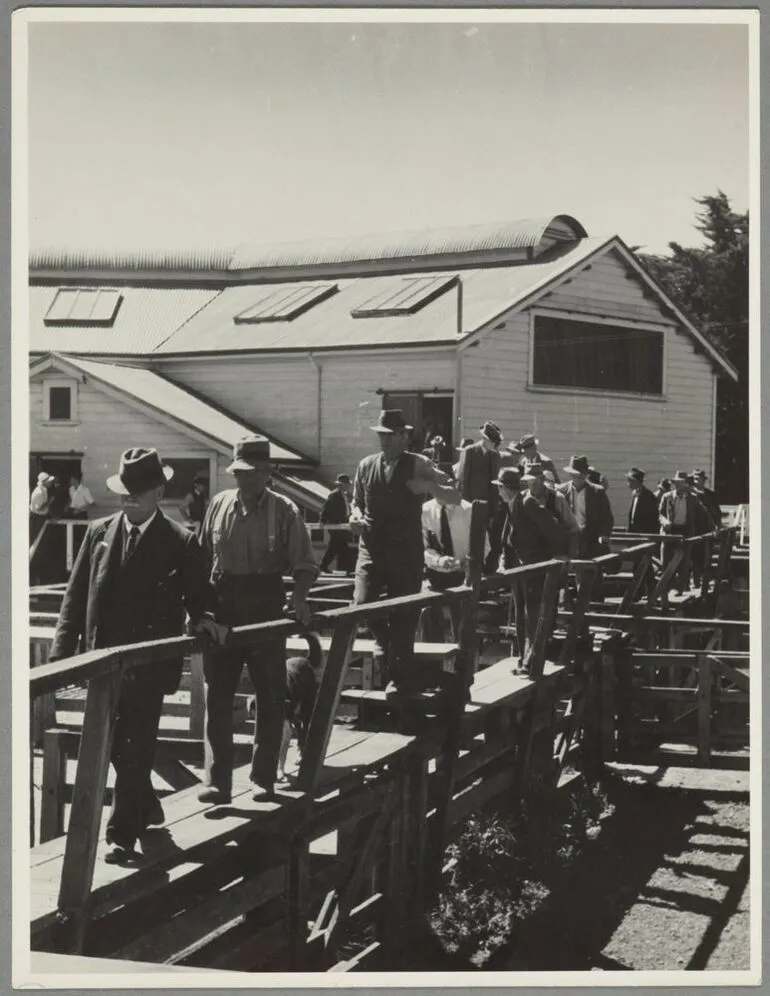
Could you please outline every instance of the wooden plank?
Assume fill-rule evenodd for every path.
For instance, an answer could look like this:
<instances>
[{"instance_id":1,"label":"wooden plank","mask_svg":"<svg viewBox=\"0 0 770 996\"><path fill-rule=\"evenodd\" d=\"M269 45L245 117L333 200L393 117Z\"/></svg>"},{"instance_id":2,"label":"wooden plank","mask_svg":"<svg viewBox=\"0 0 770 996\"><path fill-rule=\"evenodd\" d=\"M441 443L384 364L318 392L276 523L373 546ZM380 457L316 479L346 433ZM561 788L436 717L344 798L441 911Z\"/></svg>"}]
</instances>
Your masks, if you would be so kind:
<instances>
[{"instance_id":1,"label":"wooden plank","mask_svg":"<svg viewBox=\"0 0 770 996\"><path fill-rule=\"evenodd\" d=\"M713 667L723 678L727 678L742 691L749 692L750 688L750 683L748 669L741 669L736 667L721 656L709 655L707 659L711 662Z\"/></svg>"},{"instance_id":2,"label":"wooden plank","mask_svg":"<svg viewBox=\"0 0 770 996\"><path fill-rule=\"evenodd\" d=\"M699 677L697 693L698 717L698 759L701 764L708 765L710 757L711 741L712 681L712 660L706 656L699 661Z\"/></svg>"},{"instance_id":3,"label":"wooden plank","mask_svg":"<svg viewBox=\"0 0 770 996\"><path fill-rule=\"evenodd\" d=\"M662 598L666 596L673 580L679 570L684 557L684 550L680 547L674 551L670 561L661 574L655 586L648 596L647 603L647 607L651 608Z\"/></svg>"},{"instance_id":4,"label":"wooden plank","mask_svg":"<svg viewBox=\"0 0 770 996\"><path fill-rule=\"evenodd\" d=\"M236 918L282 894L286 885L286 866L282 863L277 866L231 886L208 900L181 913L168 923L153 928L151 934L144 936L121 948L116 953L116 957L154 962L171 963L179 962L204 946L229 927Z\"/></svg>"},{"instance_id":5,"label":"wooden plank","mask_svg":"<svg viewBox=\"0 0 770 996\"><path fill-rule=\"evenodd\" d=\"M43 843L59 836L64 833L64 792L65 786L66 752L63 748L62 730L50 729L44 733L40 828L40 842Z\"/></svg>"},{"instance_id":6,"label":"wooden plank","mask_svg":"<svg viewBox=\"0 0 770 996\"><path fill-rule=\"evenodd\" d=\"M585 616L591 601L591 597L598 571L595 565L580 565L576 570L578 585L577 597L571 611L568 615L568 622L567 635L559 656L559 663L566 666L573 660L577 643L584 625Z\"/></svg>"},{"instance_id":7,"label":"wooden plank","mask_svg":"<svg viewBox=\"0 0 770 996\"><path fill-rule=\"evenodd\" d=\"M92 883L113 732L122 677L119 672L92 679L89 688L68 831L62 867L58 903L61 914L70 919L73 929L70 943L72 953L82 954L86 924L86 910Z\"/></svg>"},{"instance_id":8,"label":"wooden plank","mask_svg":"<svg viewBox=\"0 0 770 996\"><path fill-rule=\"evenodd\" d=\"M205 682L203 668L203 652L193 652L190 657L190 723L189 728L192 736L200 740L204 740L205 724Z\"/></svg>"},{"instance_id":9,"label":"wooden plank","mask_svg":"<svg viewBox=\"0 0 770 996\"><path fill-rule=\"evenodd\" d=\"M633 602L636 601L648 575L652 568L652 557L651 552L642 556L637 563L631 580L624 594L618 607L618 613L622 613L626 611Z\"/></svg>"},{"instance_id":10,"label":"wooden plank","mask_svg":"<svg viewBox=\"0 0 770 996\"><path fill-rule=\"evenodd\" d=\"M322 771L333 722L339 703L347 664L350 657L355 636L356 624L353 620L343 620L336 625L324 672L321 681L308 732L299 772L298 783L302 789L311 790L317 785Z\"/></svg>"},{"instance_id":11,"label":"wooden plank","mask_svg":"<svg viewBox=\"0 0 770 996\"><path fill-rule=\"evenodd\" d=\"M309 918L310 884L309 852L307 842L299 840L291 849L287 887L287 912L289 955L290 969L301 970L307 966L307 923Z\"/></svg>"}]
</instances>

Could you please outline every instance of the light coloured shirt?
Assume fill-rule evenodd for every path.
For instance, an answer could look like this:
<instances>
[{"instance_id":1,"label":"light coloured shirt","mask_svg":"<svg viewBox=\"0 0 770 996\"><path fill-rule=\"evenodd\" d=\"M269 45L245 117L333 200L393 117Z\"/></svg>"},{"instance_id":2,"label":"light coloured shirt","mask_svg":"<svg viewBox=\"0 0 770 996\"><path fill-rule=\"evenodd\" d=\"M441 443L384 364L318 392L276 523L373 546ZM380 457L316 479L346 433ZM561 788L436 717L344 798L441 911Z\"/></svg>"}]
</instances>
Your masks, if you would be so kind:
<instances>
[{"instance_id":1,"label":"light coloured shirt","mask_svg":"<svg viewBox=\"0 0 770 996\"><path fill-rule=\"evenodd\" d=\"M30 497L30 511L40 515L46 515L49 509L51 501L49 490L42 485L37 485L33 490Z\"/></svg>"},{"instance_id":2,"label":"light coloured shirt","mask_svg":"<svg viewBox=\"0 0 770 996\"><path fill-rule=\"evenodd\" d=\"M200 542L212 565L212 575L296 574L305 571L316 576L319 572L307 530L296 505L287 498L269 489L265 490L255 508L248 512L242 506L237 488L219 493L212 499L201 529Z\"/></svg>"},{"instance_id":3,"label":"light coloured shirt","mask_svg":"<svg viewBox=\"0 0 770 996\"><path fill-rule=\"evenodd\" d=\"M123 516L123 526L125 534L125 542L127 543L131 532L134 528L138 528L139 532L139 536L137 540L137 546L142 539L148 528L152 522L159 513L158 509L143 522L139 524L134 524L129 521L125 514Z\"/></svg>"},{"instance_id":4,"label":"light coloured shirt","mask_svg":"<svg viewBox=\"0 0 770 996\"><path fill-rule=\"evenodd\" d=\"M574 517L580 530L585 529L586 523L586 494L588 489L585 487L579 491L575 488L574 493Z\"/></svg>"},{"instance_id":5,"label":"light coloured shirt","mask_svg":"<svg viewBox=\"0 0 770 996\"><path fill-rule=\"evenodd\" d=\"M69 491L69 503L71 508L77 511L82 511L87 509L90 505L94 504L94 500L88 488L82 484L75 486L70 486Z\"/></svg>"},{"instance_id":6,"label":"light coloured shirt","mask_svg":"<svg viewBox=\"0 0 770 996\"><path fill-rule=\"evenodd\" d=\"M440 543L441 539L441 509L445 507L453 546L452 556L459 561L462 567L466 567L469 551L472 510L472 503L462 499L459 505L444 506L434 498L424 503L422 510L422 521L423 539L425 544L424 561L426 566L437 571L458 569L442 567L439 562L442 555L428 547L428 534L432 532ZM486 543L485 556L489 553L489 542L487 537Z\"/></svg>"}]
</instances>

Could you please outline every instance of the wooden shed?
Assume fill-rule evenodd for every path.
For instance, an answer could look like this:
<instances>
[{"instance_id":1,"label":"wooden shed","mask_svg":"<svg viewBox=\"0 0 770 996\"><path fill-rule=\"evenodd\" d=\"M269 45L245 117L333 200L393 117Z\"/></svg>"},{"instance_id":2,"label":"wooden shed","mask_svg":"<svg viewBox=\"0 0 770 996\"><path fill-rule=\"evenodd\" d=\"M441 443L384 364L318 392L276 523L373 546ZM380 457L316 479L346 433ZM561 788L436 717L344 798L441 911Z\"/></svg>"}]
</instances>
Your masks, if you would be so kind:
<instances>
[{"instance_id":1,"label":"wooden shed","mask_svg":"<svg viewBox=\"0 0 770 996\"><path fill-rule=\"evenodd\" d=\"M623 474L632 463L645 469L650 479L699 464L713 474L717 376L737 377L734 369L671 302L620 237L592 238L572 216L385 236L242 247L221 253L78 254L47 250L32 254L30 269L30 345L33 361L135 368L195 398L240 425L256 426L297 457L295 465L320 488L373 449L372 425L381 407L401 407L416 427L415 447L437 431L453 446L490 417L499 423L507 440L535 431L544 450L558 462L582 452L607 475L616 495L624 489ZM119 451L118 438L100 410L82 406L96 449ZM45 422L45 400L37 387L32 393L33 440L54 438ZM156 409L142 415L157 424L157 440L170 430ZM39 362L31 367L36 381L45 377ZM168 440L170 450L180 449L181 441Z\"/></svg>"}]
</instances>

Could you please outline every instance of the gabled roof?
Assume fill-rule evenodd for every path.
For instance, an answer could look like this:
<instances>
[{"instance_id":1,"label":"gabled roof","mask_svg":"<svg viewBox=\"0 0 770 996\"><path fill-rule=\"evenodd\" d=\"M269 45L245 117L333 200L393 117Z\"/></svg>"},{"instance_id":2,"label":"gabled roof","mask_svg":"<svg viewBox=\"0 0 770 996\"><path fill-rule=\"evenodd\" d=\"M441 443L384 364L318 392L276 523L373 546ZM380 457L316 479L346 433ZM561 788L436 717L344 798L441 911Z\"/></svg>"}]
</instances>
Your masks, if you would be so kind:
<instances>
[{"instance_id":1,"label":"gabled roof","mask_svg":"<svg viewBox=\"0 0 770 996\"><path fill-rule=\"evenodd\" d=\"M91 378L109 392L114 392L160 421L172 424L185 433L224 453L231 452L233 443L243 436L260 430L232 416L160 375L148 369L50 354L52 355L29 368L31 376L51 366ZM294 465L306 465L310 462L307 457L270 439L271 458L279 464Z\"/></svg>"}]
</instances>

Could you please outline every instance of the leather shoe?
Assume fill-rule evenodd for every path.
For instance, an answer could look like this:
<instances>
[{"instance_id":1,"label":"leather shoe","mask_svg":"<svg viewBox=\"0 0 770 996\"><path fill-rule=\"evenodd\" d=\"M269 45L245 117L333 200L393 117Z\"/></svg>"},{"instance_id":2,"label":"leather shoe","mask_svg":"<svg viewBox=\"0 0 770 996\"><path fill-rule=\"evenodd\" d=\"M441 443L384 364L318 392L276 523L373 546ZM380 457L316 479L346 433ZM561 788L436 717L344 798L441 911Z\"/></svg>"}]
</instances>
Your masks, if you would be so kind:
<instances>
[{"instance_id":1,"label":"leather shoe","mask_svg":"<svg viewBox=\"0 0 770 996\"><path fill-rule=\"evenodd\" d=\"M132 846L128 847L115 843L108 843L108 847L104 857L105 863L112 864L128 864L135 863L140 856L138 852Z\"/></svg>"},{"instance_id":2,"label":"leather shoe","mask_svg":"<svg viewBox=\"0 0 770 996\"><path fill-rule=\"evenodd\" d=\"M231 793L214 786L206 786L199 791L198 796L199 801L216 805L230 804L231 800Z\"/></svg>"},{"instance_id":3,"label":"leather shoe","mask_svg":"<svg viewBox=\"0 0 770 996\"><path fill-rule=\"evenodd\" d=\"M263 801L269 799L274 799L276 796L273 784L263 785L252 781L252 799L259 801Z\"/></svg>"},{"instance_id":4,"label":"leather shoe","mask_svg":"<svg viewBox=\"0 0 770 996\"><path fill-rule=\"evenodd\" d=\"M158 799L155 799L144 819L144 827L147 828L162 826L165 822L165 816L162 805Z\"/></svg>"}]
</instances>

